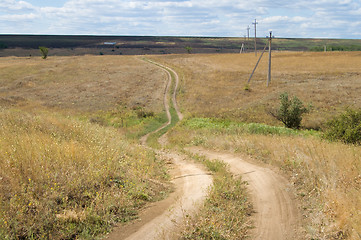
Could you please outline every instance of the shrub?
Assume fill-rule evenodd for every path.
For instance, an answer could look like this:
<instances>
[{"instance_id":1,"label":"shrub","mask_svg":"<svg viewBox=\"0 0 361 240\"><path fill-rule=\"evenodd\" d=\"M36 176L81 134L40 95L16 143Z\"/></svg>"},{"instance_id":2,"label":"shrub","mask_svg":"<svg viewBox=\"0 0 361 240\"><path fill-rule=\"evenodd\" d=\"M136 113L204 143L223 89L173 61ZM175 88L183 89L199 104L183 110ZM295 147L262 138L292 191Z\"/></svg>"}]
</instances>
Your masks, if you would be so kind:
<instances>
[{"instance_id":1,"label":"shrub","mask_svg":"<svg viewBox=\"0 0 361 240\"><path fill-rule=\"evenodd\" d=\"M357 110L348 109L347 111L327 122L326 126L325 137L330 140L339 140L345 143L354 144L361 144L361 109Z\"/></svg>"},{"instance_id":2,"label":"shrub","mask_svg":"<svg viewBox=\"0 0 361 240\"><path fill-rule=\"evenodd\" d=\"M275 114L272 114L275 118L281 121L286 127L294 129L299 129L301 124L302 119L302 115L309 112L311 108L312 107L305 107L303 103L300 99L295 96L291 99L289 99L289 96L287 92L283 92L280 96L281 105Z\"/></svg>"},{"instance_id":3,"label":"shrub","mask_svg":"<svg viewBox=\"0 0 361 240\"><path fill-rule=\"evenodd\" d=\"M185 49L187 50L188 54L191 54L192 52L192 47L188 46L186 46Z\"/></svg>"},{"instance_id":4,"label":"shrub","mask_svg":"<svg viewBox=\"0 0 361 240\"><path fill-rule=\"evenodd\" d=\"M42 58L45 59L47 58L48 54L48 48L40 46L39 49L42 55Z\"/></svg>"}]
</instances>

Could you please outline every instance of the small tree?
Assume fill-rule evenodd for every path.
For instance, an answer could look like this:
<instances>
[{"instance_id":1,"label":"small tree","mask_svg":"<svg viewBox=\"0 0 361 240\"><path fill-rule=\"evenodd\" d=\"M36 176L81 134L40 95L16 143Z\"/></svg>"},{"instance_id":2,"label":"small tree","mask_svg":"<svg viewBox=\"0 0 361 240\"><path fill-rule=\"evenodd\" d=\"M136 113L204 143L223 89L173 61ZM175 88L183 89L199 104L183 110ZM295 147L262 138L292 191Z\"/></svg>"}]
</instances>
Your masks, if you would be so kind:
<instances>
[{"instance_id":1,"label":"small tree","mask_svg":"<svg viewBox=\"0 0 361 240\"><path fill-rule=\"evenodd\" d=\"M285 92L280 95L280 99L281 103L279 108L275 114L273 114L276 119L280 120L286 127L295 129L299 129L301 124L302 119L302 115L309 112L311 108L312 107L305 107L300 99L295 96L291 99L289 99L289 96L287 92Z\"/></svg>"},{"instance_id":2,"label":"small tree","mask_svg":"<svg viewBox=\"0 0 361 240\"><path fill-rule=\"evenodd\" d=\"M47 58L48 54L48 48L40 46L39 49L42 55L42 58L45 59Z\"/></svg>"},{"instance_id":3,"label":"small tree","mask_svg":"<svg viewBox=\"0 0 361 240\"><path fill-rule=\"evenodd\" d=\"M185 47L185 48L190 55L192 52L192 47L188 46Z\"/></svg>"}]
</instances>

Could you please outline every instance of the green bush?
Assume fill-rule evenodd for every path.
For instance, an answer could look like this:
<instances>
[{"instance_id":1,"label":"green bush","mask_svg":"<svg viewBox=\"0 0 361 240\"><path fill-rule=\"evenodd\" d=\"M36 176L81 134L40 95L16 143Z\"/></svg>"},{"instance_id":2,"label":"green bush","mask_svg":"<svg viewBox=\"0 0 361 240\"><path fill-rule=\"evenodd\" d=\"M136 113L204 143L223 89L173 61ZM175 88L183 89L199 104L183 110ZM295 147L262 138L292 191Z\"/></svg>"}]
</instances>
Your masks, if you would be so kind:
<instances>
[{"instance_id":1,"label":"green bush","mask_svg":"<svg viewBox=\"0 0 361 240\"><path fill-rule=\"evenodd\" d=\"M282 122L286 127L294 129L299 129L301 124L302 119L302 115L309 112L311 107L305 107L300 99L295 96L291 99L289 99L289 96L287 92L283 92L280 96L281 105L275 114L272 115Z\"/></svg>"},{"instance_id":2,"label":"green bush","mask_svg":"<svg viewBox=\"0 0 361 240\"><path fill-rule=\"evenodd\" d=\"M327 122L326 126L325 135L326 138L333 141L337 140L341 141L345 143L354 144L361 144L361 109L357 110L348 109L347 111Z\"/></svg>"},{"instance_id":3,"label":"green bush","mask_svg":"<svg viewBox=\"0 0 361 240\"><path fill-rule=\"evenodd\" d=\"M39 49L42 55L42 58L45 59L47 58L48 54L48 48L40 46Z\"/></svg>"}]
</instances>

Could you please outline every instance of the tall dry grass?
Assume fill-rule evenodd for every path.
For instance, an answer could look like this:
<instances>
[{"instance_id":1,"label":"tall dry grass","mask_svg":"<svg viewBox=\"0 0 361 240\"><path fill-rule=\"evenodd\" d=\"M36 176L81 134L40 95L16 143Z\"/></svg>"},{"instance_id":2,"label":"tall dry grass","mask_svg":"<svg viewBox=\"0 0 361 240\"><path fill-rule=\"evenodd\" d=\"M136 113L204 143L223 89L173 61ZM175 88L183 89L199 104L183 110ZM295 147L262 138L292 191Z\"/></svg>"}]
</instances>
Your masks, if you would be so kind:
<instances>
[{"instance_id":1,"label":"tall dry grass","mask_svg":"<svg viewBox=\"0 0 361 240\"><path fill-rule=\"evenodd\" d=\"M361 147L339 143L332 143L324 141L317 137L309 137L285 134L250 134L243 130L240 124L238 131L232 124L229 130L226 125L215 129L210 121L210 126L196 129L185 122L172 131L169 135L169 139L174 144L189 145L201 145L207 148L230 151L240 154L249 155L261 162L279 167L288 175L290 180L297 188L299 199L302 204L304 217L304 229L310 239L359 239L361 235L361 174Z\"/></svg>"},{"instance_id":2,"label":"tall dry grass","mask_svg":"<svg viewBox=\"0 0 361 240\"><path fill-rule=\"evenodd\" d=\"M163 183L167 178L166 170L163 162L151 151L139 146L127 142L121 134L112 128L106 128L86 122L48 112L28 113L22 111L9 109L1 109L0 117L0 239L75 239L79 238L94 239L97 235L106 233L117 222L124 222L136 217L137 209L146 202L161 198L168 189Z\"/></svg>"}]
</instances>

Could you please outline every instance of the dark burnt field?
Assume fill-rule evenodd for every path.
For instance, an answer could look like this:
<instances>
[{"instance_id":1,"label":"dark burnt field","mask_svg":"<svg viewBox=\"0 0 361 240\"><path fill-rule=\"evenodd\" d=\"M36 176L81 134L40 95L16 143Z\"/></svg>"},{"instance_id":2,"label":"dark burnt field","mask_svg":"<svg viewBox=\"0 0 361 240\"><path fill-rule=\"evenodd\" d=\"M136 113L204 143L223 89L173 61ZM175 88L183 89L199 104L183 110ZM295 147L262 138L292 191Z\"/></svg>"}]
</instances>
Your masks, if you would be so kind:
<instances>
[{"instance_id":1,"label":"dark burnt field","mask_svg":"<svg viewBox=\"0 0 361 240\"><path fill-rule=\"evenodd\" d=\"M40 35L0 35L0 57L9 56L17 56L21 57L32 56L40 56L39 46L44 46L49 48L49 56L60 56L95 55L133 55L168 54L197 53L239 53L240 49L243 43L246 52L254 51L254 39L237 38L203 37L166 37L144 36L84 36ZM323 51L325 45L328 51L361 51L361 40L323 39L308 39L274 38L272 46L273 50L288 51ZM257 50L262 50L267 42L267 38L257 38Z\"/></svg>"}]
</instances>

